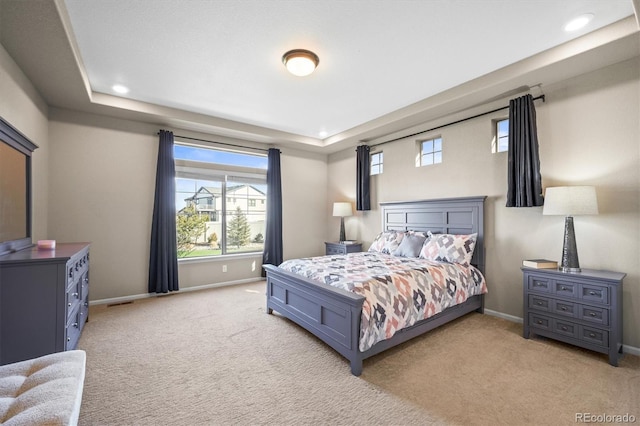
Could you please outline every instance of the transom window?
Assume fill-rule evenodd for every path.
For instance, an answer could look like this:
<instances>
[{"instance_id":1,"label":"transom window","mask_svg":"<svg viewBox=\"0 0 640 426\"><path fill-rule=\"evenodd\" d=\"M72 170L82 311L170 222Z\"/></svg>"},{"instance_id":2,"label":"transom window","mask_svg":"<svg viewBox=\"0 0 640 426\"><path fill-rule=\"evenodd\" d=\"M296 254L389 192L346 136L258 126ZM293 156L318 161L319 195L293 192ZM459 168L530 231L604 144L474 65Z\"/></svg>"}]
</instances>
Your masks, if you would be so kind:
<instances>
[{"instance_id":1,"label":"transom window","mask_svg":"<svg viewBox=\"0 0 640 426\"><path fill-rule=\"evenodd\" d=\"M382 174L383 172L383 152L381 152L377 153L371 154L371 170L370 174L373 175Z\"/></svg>"},{"instance_id":2,"label":"transom window","mask_svg":"<svg viewBox=\"0 0 640 426\"><path fill-rule=\"evenodd\" d=\"M510 120L506 119L495 121L495 136L494 140L495 142L493 147L492 152L504 152L508 151L509 141L508 143L509 135L509 121Z\"/></svg>"},{"instance_id":3,"label":"transom window","mask_svg":"<svg viewBox=\"0 0 640 426\"><path fill-rule=\"evenodd\" d=\"M263 252L264 242L266 211L266 179L267 157L264 156L224 151L175 143L174 150L176 173L176 218L178 258L207 257L238 253Z\"/></svg>"},{"instance_id":4,"label":"transom window","mask_svg":"<svg viewBox=\"0 0 640 426\"><path fill-rule=\"evenodd\" d=\"M442 163L442 137L426 140L421 142L420 159L420 165L422 166L431 165L439 163Z\"/></svg>"}]
</instances>

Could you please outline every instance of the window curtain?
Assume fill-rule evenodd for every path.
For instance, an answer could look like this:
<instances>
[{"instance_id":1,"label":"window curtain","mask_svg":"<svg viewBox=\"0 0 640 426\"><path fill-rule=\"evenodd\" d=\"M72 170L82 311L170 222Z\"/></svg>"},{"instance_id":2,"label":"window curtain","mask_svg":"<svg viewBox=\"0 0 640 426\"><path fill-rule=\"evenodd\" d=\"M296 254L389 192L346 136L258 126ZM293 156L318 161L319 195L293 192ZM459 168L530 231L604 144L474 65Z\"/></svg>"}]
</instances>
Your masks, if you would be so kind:
<instances>
[{"instance_id":1,"label":"window curtain","mask_svg":"<svg viewBox=\"0 0 640 426\"><path fill-rule=\"evenodd\" d=\"M263 257L263 264L272 264L277 266L281 264L283 260L282 227L282 198L281 181L280 150L271 147L268 152L267 187L267 209L265 239ZM262 276L266 276L266 270L262 269Z\"/></svg>"},{"instance_id":2,"label":"window curtain","mask_svg":"<svg viewBox=\"0 0 640 426\"><path fill-rule=\"evenodd\" d=\"M535 108L532 95L527 95L522 97L510 100L509 109L509 135L507 207L527 207L542 206L544 202L542 191Z\"/></svg>"},{"instance_id":3,"label":"window curtain","mask_svg":"<svg viewBox=\"0 0 640 426\"><path fill-rule=\"evenodd\" d=\"M370 147L366 145L361 145L357 147L357 165L356 210L370 210Z\"/></svg>"},{"instance_id":4,"label":"window curtain","mask_svg":"<svg viewBox=\"0 0 640 426\"><path fill-rule=\"evenodd\" d=\"M162 130L159 133L159 143L157 165L155 195L151 234L148 289L149 293L165 293L179 290L178 283L176 232L175 187L175 166L173 152L174 141L173 132Z\"/></svg>"}]
</instances>

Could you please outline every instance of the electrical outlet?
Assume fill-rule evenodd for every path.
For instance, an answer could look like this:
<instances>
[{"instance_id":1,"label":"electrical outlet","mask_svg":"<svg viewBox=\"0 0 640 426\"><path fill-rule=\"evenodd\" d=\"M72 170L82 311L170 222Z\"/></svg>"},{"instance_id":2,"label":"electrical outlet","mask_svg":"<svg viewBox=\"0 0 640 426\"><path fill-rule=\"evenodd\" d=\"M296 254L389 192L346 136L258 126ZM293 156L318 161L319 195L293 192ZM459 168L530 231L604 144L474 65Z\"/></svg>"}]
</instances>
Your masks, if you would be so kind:
<instances>
[{"instance_id":1,"label":"electrical outlet","mask_svg":"<svg viewBox=\"0 0 640 426\"><path fill-rule=\"evenodd\" d=\"M225 264L223 265L222 266L222 272L227 272L227 265Z\"/></svg>"}]
</instances>

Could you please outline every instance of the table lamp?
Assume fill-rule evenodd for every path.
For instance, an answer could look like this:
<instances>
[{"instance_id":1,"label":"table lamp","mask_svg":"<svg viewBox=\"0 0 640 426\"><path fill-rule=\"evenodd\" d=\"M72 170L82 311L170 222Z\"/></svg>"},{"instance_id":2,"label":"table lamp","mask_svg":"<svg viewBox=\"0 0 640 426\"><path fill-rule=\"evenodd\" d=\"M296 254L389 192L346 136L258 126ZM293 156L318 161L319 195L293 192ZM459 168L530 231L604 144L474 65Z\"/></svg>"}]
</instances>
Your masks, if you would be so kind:
<instances>
[{"instance_id":1,"label":"table lamp","mask_svg":"<svg viewBox=\"0 0 640 426\"><path fill-rule=\"evenodd\" d=\"M340 237L340 242L346 241L345 229L344 222L344 217L352 215L352 206L350 202L335 202L333 205L333 216L335 217L339 216L341 218Z\"/></svg>"},{"instance_id":2,"label":"table lamp","mask_svg":"<svg viewBox=\"0 0 640 426\"><path fill-rule=\"evenodd\" d=\"M598 215L598 208L595 187L591 186L564 186L562 187L550 187L546 189L543 211L543 215L564 215L565 219L564 236L562 258L559 268L562 272L580 272L579 260L577 251L573 221L573 216L580 215Z\"/></svg>"}]
</instances>

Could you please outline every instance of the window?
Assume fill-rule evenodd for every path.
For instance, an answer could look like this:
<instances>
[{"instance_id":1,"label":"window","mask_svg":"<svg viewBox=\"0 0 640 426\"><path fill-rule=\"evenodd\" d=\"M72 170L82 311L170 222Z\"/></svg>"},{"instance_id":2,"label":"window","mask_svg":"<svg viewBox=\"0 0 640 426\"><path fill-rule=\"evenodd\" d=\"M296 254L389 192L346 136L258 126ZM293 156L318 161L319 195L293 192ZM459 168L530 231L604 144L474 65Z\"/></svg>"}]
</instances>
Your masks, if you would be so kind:
<instances>
[{"instance_id":1,"label":"window","mask_svg":"<svg viewBox=\"0 0 640 426\"><path fill-rule=\"evenodd\" d=\"M238 153L180 144L174 146L176 170L176 214L178 258L207 257L238 253L262 252L264 247L265 222L266 218L266 176L267 160L266 156ZM256 208L257 200L261 201L260 208Z\"/></svg>"},{"instance_id":2,"label":"window","mask_svg":"<svg viewBox=\"0 0 640 426\"><path fill-rule=\"evenodd\" d=\"M495 132L494 143L492 148L492 152L504 152L508 151L509 127L509 120L507 119L495 121Z\"/></svg>"},{"instance_id":3,"label":"window","mask_svg":"<svg viewBox=\"0 0 640 426\"><path fill-rule=\"evenodd\" d=\"M421 166L437 164L438 163L442 163L442 137L435 138L421 142L420 159L420 164Z\"/></svg>"},{"instance_id":4,"label":"window","mask_svg":"<svg viewBox=\"0 0 640 426\"><path fill-rule=\"evenodd\" d=\"M378 152L380 153L375 153L371 155L371 169L370 174L373 175L382 174L383 172L383 152Z\"/></svg>"}]
</instances>

